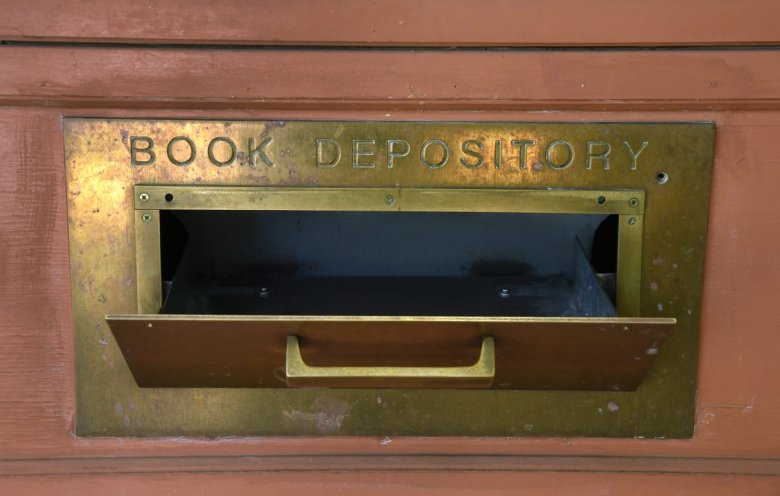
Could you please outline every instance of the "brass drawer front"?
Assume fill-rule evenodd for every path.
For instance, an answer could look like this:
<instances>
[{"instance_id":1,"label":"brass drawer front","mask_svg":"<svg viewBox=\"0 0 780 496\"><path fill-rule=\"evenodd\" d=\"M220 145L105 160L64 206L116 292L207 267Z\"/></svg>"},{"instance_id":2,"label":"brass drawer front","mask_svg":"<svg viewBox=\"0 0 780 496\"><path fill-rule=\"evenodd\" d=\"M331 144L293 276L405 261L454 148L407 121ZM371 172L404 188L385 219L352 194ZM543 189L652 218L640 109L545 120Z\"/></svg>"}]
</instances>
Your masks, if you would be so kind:
<instances>
[{"instance_id":1,"label":"brass drawer front","mask_svg":"<svg viewBox=\"0 0 780 496\"><path fill-rule=\"evenodd\" d=\"M236 388L301 386L340 387L464 388L471 387L506 389L590 390L636 390L673 327L674 319L600 318L425 318L287 317L283 316L243 317L152 315L108 316L108 323L139 385L143 387L232 387ZM304 378L296 376L291 384L284 371L290 364L290 337L296 338L295 349L309 366L324 368L374 367L386 369L383 376L365 377L351 371L333 372L328 376ZM488 336L496 342L489 347L495 361L494 378L472 372L455 372L447 376L435 371L444 368L466 368L480 361L480 348ZM431 368L430 375L439 375L439 380L416 371L417 377L393 376L404 373L393 368Z\"/></svg>"}]
</instances>

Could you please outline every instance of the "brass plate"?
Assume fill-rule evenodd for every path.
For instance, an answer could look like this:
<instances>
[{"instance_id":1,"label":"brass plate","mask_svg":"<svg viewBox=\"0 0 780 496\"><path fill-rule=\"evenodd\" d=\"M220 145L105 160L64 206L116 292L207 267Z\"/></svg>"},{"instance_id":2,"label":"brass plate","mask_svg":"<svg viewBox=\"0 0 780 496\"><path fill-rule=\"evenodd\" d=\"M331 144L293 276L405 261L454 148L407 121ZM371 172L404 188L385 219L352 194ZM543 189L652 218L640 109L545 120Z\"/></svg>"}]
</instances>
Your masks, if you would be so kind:
<instances>
[{"instance_id":1,"label":"brass plate","mask_svg":"<svg viewBox=\"0 0 780 496\"><path fill-rule=\"evenodd\" d=\"M689 437L693 431L702 277L713 153L714 126L707 123L544 123L294 122L64 119L77 380L77 430L80 435L310 435L315 434L378 435L518 435ZM621 215L621 220L643 231L642 251L628 250L641 260L638 316L677 318L677 325L637 392L430 390L219 389L149 389L137 387L104 319L106 314L132 314L148 303L139 300L135 244L146 245L150 240L136 239L136 224L144 222L143 210L136 210L136 185L254 186L304 188L409 188L642 190L645 194L643 216Z\"/></svg>"}]
</instances>

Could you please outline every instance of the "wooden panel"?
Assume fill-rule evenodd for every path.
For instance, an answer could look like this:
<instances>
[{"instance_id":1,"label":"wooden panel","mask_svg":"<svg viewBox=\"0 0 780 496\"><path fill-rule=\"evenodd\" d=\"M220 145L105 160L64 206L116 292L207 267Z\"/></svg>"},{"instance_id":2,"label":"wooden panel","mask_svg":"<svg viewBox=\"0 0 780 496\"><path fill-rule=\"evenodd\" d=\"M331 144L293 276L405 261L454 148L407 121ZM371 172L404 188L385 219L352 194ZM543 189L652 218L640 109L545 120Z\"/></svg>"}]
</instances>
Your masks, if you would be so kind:
<instances>
[{"instance_id":1,"label":"wooden panel","mask_svg":"<svg viewBox=\"0 0 780 496\"><path fill-rule=\"evenodd\" d=\"M780 113L746 109L780 109L780 66L776 52L421 52L407 55L393 52L165 50L0 47L0 105L59 106L51 109L8 107L0 109L0 309L0 493L50 493L54 483L60 493L166 491L188 487L206 493L289 490L304 494L317 491L456 494L478 487L488 492L556 490L561 494L676 492L686 494L776 494L779 483L780 397L777 392L780 369L780 308L775 301L780 272L780 232L776 188L780 181ZM74 407L63 150L60 116L71 115L190 118L463 119L462 110L475 110L470 120L715 120L717 128L715 176L706 268L696 434L693 440L494 438L412 438L80 439L71 434ZM312 405L297 422L313 422L328 414L327 405ZM356 469L359 460L366 471L387 470L391 473L324 474L320 471ZM116 415L133 422L133 405L116 404ZM43 31L68 17L38 16ZM755 5L769 10L774 4L758 2L737 7L747 13ZM753 17L756 25L775 20L767 12ZM502 473L462 473L493 466ZM694 22L689 27L694 33L708 22ZM241 471L201 476L192 472ZM13 11L9 23L25 26ZM678 475L653 475L639 472L668 471ZM80 31L89 30L89 16L84 17ZM601 471L595 474L569 473L585 469ZM178 474L143 474L154 471Z\"/></svg>"},{"instance_id":2,"label":"wooden panel","mask_svg":"<svg viewBox=\"0 0 780 496\"><path fill-rule=\"evenodd\" d=\"M17 105L170 108L192 109L201 108L331 110L370 109L385 110L381 115L400 110L619 110L647 110L780 109L780 51L720 51L630 52L622 51L578 52L511 51L505 52L457 51L261 50L236 50L130 49L0 46L0 65L4 70L0 85L0 105Z\"/></svg>"},{"instance_id":3,"label":"wooden panel","mask_svg":"<svg viewBox=\"0 0 780 496\"><path fill-rule=\"evenodd\" d=\"M372 2L283 0L256 2L225 1L217 5L206 0L169 0L152 4L114 0L8 0L4 4L0 25L0 39L32 41L286 45L448 46L607 46L732 45L777 43L780 39L777 28L780 6L775 0L753 0L749 2L698 0L657 0L652 2L615 0L550 0L541 2L533 0L480 2L475 0L381 0Z\"/></svg>"},{"instance_id":4,"label":"wooden panel","mask_svg":"<svg viewBox=\"0 0 780 496\"><path fill-rule=\"evenodd\" d=\"M707 254L696 436L691 441L574 439L482 439L348 438L302 439L264 438L203 440L145 439L77 439L70 434L73 403L70 300L68 282L65 201L60 115L129 116L133 117L316 118L351 118L382 119L385 111L285 111L273 110L225 111L50 109L5 108L0 111L0 300L6 318L0 321L0 455L5 459L29 459L28 472L52 470L42 458L74 460L71 472L90 470L91 463L76 458L123 455L138 461L137 470L186 470L165 460L142 460L150 455L182 456L191 470L199 470L197 460L204 455L219 457L228 455L353 454L466 453L497 458L514 454L545 455L557 469L579 470L583 462L567 460L565 456L609 453L613 455L691 457L707 471L719 459L736 470L755 459L776 461L780 443L780 397L777 393L777 379L780 375L778 328L780 309L774 302L775 287L780 277L780 263L776 256L780 230L774 188L780 181L780 140L780 112L686 113L684 119L714 119L718 128L712 214ZM508 112L486 112L479 115L487 120L672 120L680 116L673 113L579 113L551 114ZM393 118L456 119L459 114L455 112L393 112ZM131 405L115 405L117 414L132 420ZM621 466L615 459L598 459L603 470ZM314 459L308 468L323 467L321 459ZM312 418L325 411L312 404ZM417 458L405 461L410 468L420 463ZM446 458L435 467L447 470Z\"/></svg>"},{"instance_id":5,"label":"wooden panel","mask_svg":"<svg viewBox=\"0 0 780 496\"><path fill-rule=\"evenodd\" d=\"M0 494L58 494L186 492L209 494L275 492L303 494L472 494L476 488L494 494L729 494L776 495L780 486L779 307L775 301L780 272L780 227L775 186L780 183L780 113L749 110L780 110L780 58L777 52L683 51L526 52L516 51L352 51L123 49L1 46L0 105L29 106L0 108L0 347ZM74 410L72 337L60 115L191 118L462 119L466 110L472 120L716 120L717 150L705 285L696 434L693 440L344 438L80 439L71 434ZM236 4L175 0L157 4L104 1L8 0L0 18L0 40L146 43L418 45L422 46L701 45L777 44L779 4L773 0L728 3L705 0L644 2L555 0L547 2L445 2L379 1L360 7L344 2ZM329 413L326 403L303 412L302 422L316 421ZM115 414L132 423L134 405L116 404Z\"/></svg>"},{"instance_id":6,"label":"wooden panel","mask_svg":"<svg viewBox=\"0 0 780 496\"><path fill-rule=\"evenodd\" d=\"M177 494L220 495L294 494L301 496L320 496L334 494L345 496L354 495L457 496L478 494L527 496L545 494L560 496L597 496L610 495L655 496L659 494L673 494L679 496L709 496L715 494L760 496L776 496L780 478L721 475L703 475L695 476L631 474L575 473L432 473L410 471L403 473L310 473L222 474L183 474L97 475L58 477L46 476L0 479L0 491L6 494L22 494L29 496L53 493L54 486L58 496L81 496L87 494Z\"/></svg>"},{"instance_id":7,"label":"wooden panel","mask_svg":"<svg viewBox=\"0 0 780 496\"><path fill-rule=\"evenodd\" d=\"M0 479L11 476L136 474L195 473L206 471L217 474L267 474L277 472L293 472L297 474L331 472L425 472L432 473L440 471L459 472L527 473L532 472L599 472L603 474L658 474L693 475L716 474L735 476L777 476L780 471L780 460L760 459L711 458L676 456L615 456L609 455L585 456L513 455L489 456L451 453L445 454L364 453L359 455L341 454L290 455L286 453L237 456L225 453L217 455L182 456L163 456L152 454L133 456L66 457L28 460L22 459L0 460ZM389 452L396 438L385 437L373 440Z\"/></svg>"},{"instance_id":8,"label":"wooden panel","mask_svg":"<svg viewBox=\"0 0 780 496\"><path fill-rule=\"evenodd\" d=\"M63 147L58 114L50 112L16 112L5 109L0 112L0 237L0 306L3 316L0 323L0 456L10 456L15 442L27 439L32 450L55 439L63 440L70 428L73 400L72 347L70 325L72 319L68 302L69 278L64 190L57 176L64 172L61 156Z\"/></svg>"},{"instance_id":9,"label":"wooden panel","mask_svg":"<svg viewBox=\"0 0 780 496\"><path fill-rule=\"evenodd\" d=\"M122 487L122 494L171 494L196 490L198 495L288 494L305 495L350 494L413 495L468 495L480 490L480 494L500 494L531 495L546 494L550 489L550 478L555 477L555 494L563 496L583 496L613 494L630 494L636 496L649 496L663 493L689 496L719 494L749 494L753 496L775 495L779 478L716 476L660 476L627 474L605 478L603 474L480 474L428 474L419 472L400 474L296 474L285 473L254 475L201 475L185 474L132 476L124 475L82 476L62 478L44 477L0 480L0 489L10 494L23 494L28 495L51 494L52 485L56 484L58 494L62 496L105 493L114 494Z\"/></svg>"}]
</instances>

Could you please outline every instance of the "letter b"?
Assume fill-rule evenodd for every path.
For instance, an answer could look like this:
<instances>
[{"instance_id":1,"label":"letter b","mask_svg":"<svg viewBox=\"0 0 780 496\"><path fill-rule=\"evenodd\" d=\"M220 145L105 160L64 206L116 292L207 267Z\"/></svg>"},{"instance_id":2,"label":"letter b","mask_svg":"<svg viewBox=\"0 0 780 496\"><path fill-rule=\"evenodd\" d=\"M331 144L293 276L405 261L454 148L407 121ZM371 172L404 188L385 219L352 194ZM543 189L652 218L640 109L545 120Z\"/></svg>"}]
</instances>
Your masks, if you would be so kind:
<instances>
[{"instance_id":1,"label":"letter b","mask_svg":"<svg viewBox=\"0 0 780 496\"><path fill-rule=\"evenodd\" d=\"M130 139L130 151L131 165L135 166L150 165L154 163L156 159L156 155L154 151L154 142L150 137L142 136L132 136ZM138 143L146 143L145 147L139 149ZM139 154L145 154L147 158L143 159L139 158Z\"/></svg>"}]
</instances>

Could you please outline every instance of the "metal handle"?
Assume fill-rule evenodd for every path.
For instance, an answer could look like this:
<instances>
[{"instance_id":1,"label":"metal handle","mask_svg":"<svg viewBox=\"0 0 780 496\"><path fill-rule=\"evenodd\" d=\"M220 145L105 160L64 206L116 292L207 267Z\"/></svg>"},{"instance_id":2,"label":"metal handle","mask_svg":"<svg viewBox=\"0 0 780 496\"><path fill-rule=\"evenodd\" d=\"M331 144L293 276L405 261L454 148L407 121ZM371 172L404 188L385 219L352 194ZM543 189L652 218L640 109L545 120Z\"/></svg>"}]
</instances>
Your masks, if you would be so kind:
<instances>
[{"instance_id":1,"label":"metal handle","mask_svg":"<svg viewBox=\"0 0 780 496\"><path fill-rule=\"evenodd\" d=\"M495 374L495 346L493 337L483 337L479 359L473 365L448 367L366 366L311 366L305 363L302 356L297 336L288 336L286 352L286 374L288 386L353 387L386 387L407 388L436 387L458 388L491 387Z\"/></svg>"}]
</instances>

